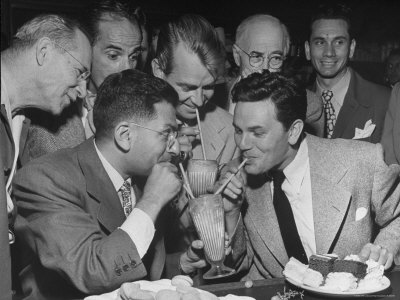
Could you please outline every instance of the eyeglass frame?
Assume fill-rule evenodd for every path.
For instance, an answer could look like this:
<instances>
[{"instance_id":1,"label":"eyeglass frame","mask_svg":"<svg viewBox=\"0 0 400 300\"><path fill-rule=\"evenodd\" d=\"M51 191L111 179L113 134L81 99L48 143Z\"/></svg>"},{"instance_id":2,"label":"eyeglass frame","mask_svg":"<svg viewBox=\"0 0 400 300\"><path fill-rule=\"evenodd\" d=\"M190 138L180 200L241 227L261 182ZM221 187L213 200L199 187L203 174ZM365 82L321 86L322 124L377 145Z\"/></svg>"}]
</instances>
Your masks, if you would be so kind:
<instances>
[{"instance_id":1,"label":"eyeglass frame","mask_svg":"<svg viewBox=\"0 0 400 300\"><path fill-rule=\"evenodd\" d=\"M268 69L270 69L277 70L281 68L286 58L285 56L277 53L271 54L270 56L264 57L266 56L262 53L256 51L252 51L249 55L249 53L242 49L239 45L235 43L234 46L235 46L241 50L241 51L247 55L249 59L249 63L251 66L256 68L262 66L266 58L268 59L268 63L267 65ZM277 67L272 67L270 64L271 60L274 58L278 57L282 58L282 63ZM258 65L254 65L251 61L252 58L258 58L256 57L261 57L262 59L260 64ZM257 55L253 55L251 53L253 53Z\"/></svg>"},{"instance_id":2,"label":"eyeglass frame","mask_svg":"<svg viewBox=\"0 0 400 300\"><path fill-rule=\"evenodd\" d=\"M178 132L177 130L174 130L168 133L157 130L141 125L131 121L126 121L129 123L139 127L145 129L158 133L168 138L167 143L167 149L171 149L173 145L177 142Z\"/></svg>"},{"instance_id":3,"label":"eyeglass frame","mask_svg":"<svg viewBox=\"0 0 400 300\"><path fill-rule=\"evenodd\" d=\"M90 77L91 73L91 71L86 68L78 59L62 46L56 42L54 41L52 41L55 45L63 50L67 53L76 61L83 67L84 71L82 73L82 71L78 69L80 73L80 74L77 79L79 81L85 81Z\"/></svg>"}]
</instances>

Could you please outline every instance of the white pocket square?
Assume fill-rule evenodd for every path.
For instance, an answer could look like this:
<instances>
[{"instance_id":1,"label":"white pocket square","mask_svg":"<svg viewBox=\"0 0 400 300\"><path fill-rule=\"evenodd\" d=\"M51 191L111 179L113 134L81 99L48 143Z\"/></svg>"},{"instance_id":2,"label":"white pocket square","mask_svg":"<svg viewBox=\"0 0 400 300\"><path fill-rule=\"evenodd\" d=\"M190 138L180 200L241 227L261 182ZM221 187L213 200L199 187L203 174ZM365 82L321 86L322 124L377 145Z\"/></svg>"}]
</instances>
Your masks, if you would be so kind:
<instances>
[{"instance_id":1,"label":"white pocket square","mask_svg":"<svg viewBox=\"0 0 400 300\"><path fill-rule=\"evenodd\" d=\"M358 221L364 218L367 214L367 209L365 207L361 207L356 210L356 216L355 220Z\"/></svg>"},{"instance_id":2,"label":"white pocket square","mask_svg":"<svg viewBox=\"0 0 400 300\"><path fill-rule=\"evenodd\" d=\"M358 139L367 138L371 136L375 129L376 125L372 123L372 121L370 118L365 124L363 129L355 128L355 137L354 135L353 139Z\"/></svg>"}]
</instances>

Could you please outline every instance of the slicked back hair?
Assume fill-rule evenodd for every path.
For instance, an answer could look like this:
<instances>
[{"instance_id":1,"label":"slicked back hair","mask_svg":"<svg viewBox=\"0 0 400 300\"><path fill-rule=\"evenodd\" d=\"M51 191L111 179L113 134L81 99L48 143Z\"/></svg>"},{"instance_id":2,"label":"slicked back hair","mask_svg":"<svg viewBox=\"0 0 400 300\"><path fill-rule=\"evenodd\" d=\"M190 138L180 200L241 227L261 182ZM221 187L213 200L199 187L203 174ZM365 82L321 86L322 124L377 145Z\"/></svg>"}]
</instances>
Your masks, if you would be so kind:
<instances>
[{"instance_id":1,"label":"slicked back hair","mask_svg":"<svg viewBox=\"0 0 400 300\"><path fill-rule=\"evenodd\" d=\"M134 121L139 123L151 120L157 118L157 113L154 104L166 101L175 107L178 102L178 94L167 82L154 76L142 72L138 70L129 69L121 72L109 75L99 87L95 104L93 110L93 114L94 124L96 128L96 138L111 137L115 127L119 122L126 121Z\"/></svg>"},{"instance_id":2,"label":"slicked back hair","mask_svg":"<svg viewBox=\"0 0 400 300\"><path fill-rule=\"evenodd\" d=\"M218 37L217 33L211 24L205 19L199 15L187 14L160 27L160 31L158 37L156 56L161 70L167 75L172 72L174 60L174 51L179 43L183 43L187 50L197 55L202 63L213 77L215 79L222 75L224 70L225 56L225 49L223 44Z\"/></svg>"},{"instance_id":3,"label":"slicked back hair","mask_svg":"<svg viewBox=\"0 0 400 300\"><path fill-rule=\"evenodd\" d=\"M254 73L243 79L236 84L232 92L232 98L234 103L241 102L254 102L270 100L274 103L277 119L283 125L286 130L289 130L294 121L299 119L304 122L306 117L307 104L306 91L294 78L280 74L282 73L274 72L270 73L267 69L262 73Z\"/></svg>"},{"instance_id":4,"label":"slicked back hair","mask_svg":"<svg viewBox=\"0 0 400 300\"><path fill-rule=\"evenodd\" d=\"M146 21L145 15L140 8L135 0L94 0L84 11L81 18L83 23L87 29L91 37L91 45L95 44L99 37L99 23L104 20L108 20L110 19L117 20L128 19L132 24L136 24L140 29L140 25L145 25Z\"/></svg>"},{"instance_id":5,"label":"slicked back hair","mask_svg":"<svg viewBox=\"0 0 400 300\"><path fill-rule=\"evenodd\" d=\"M46 37L53 41L67 50L75 50L77 47L75 38L77 30L81 31L90 39L85 29L76 21L64 16L49 14L44 14L36 17L27 22L19 28L12 42L11 49L16 52L23 51L31 47L42 38Z\"/></svg>"},{"instance_id":6,"label":"slicked back hair","mask_svg":"<svg viewBox=\"0 0 400 300\"><path fill-rule=\"evenodd\" d=\"M312 27L315 21L322 20L341 20L345 21L347 25L347 30L351 40L355 35L351 22L351 15L352 11L348 6L342 3L327 3L319 6L316 12L312 15L310 25L310 32L309 37L311 37Z\"/></svg>"}]
</instances>

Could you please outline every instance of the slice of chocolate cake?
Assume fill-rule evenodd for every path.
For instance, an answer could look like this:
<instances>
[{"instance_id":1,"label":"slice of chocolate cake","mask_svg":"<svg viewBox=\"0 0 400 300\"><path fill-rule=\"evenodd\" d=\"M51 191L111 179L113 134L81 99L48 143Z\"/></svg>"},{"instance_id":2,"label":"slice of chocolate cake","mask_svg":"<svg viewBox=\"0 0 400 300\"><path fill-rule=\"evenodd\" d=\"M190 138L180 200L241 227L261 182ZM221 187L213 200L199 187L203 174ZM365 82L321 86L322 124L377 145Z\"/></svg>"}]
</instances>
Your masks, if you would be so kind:
<instances>
[{"instance_id":1,"label":"slice of chocolate cake","mask_svg":"<svg viewBox=\"0 0 400 300\"><path fill-rule=\"evenodd\" d=\"M311 255L309 259L309 268L310 268L321 273L324 277L326 277L328 273L333 272L333 269L334 261L338 259L335 257L323 255L317 255Z\"/></svg>"},{"instance_id":2,"label":"slice of chocolate cake","mask_svg":"<svg viewBox=\"0 0 400 300\"><path fill-rule=\"evenodd\" d=\"M367 269L367 264L364 263L359 261L351 260L336 260L334 263L333 268L333 272L345 272L353 274L356 278L361 279L365 277Z\"/></svg>"}]
</instances>

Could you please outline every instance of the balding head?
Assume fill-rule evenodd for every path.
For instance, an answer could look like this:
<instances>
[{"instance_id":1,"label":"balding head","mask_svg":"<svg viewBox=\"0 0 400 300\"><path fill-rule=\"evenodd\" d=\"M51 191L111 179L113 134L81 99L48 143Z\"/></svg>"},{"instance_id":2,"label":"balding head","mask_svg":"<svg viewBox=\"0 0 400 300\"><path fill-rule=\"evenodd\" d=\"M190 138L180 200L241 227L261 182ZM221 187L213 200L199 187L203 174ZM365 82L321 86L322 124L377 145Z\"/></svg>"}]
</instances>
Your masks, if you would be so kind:
<instances>
[{"instance_id":1,"label":"balding head","mask_svg":"<svg viewBox=\"0 0 400 300\"><path fill-rule=\"evenodd\" d=\"M240 68L243 76L264 69L269 69L267 59L265 59L263 64L259 68L249 65L248 55L239 49L240 48L249 54L254 53L260 53L267 57L271 57L271 55L278 54L285 56L288 54L290 45L290 38L286 26L273 16L262 14L258 14L249 17L242 21L238 27L236 33L236 46L234 48L235 61Z\"/></svg>"}]
</instances>

